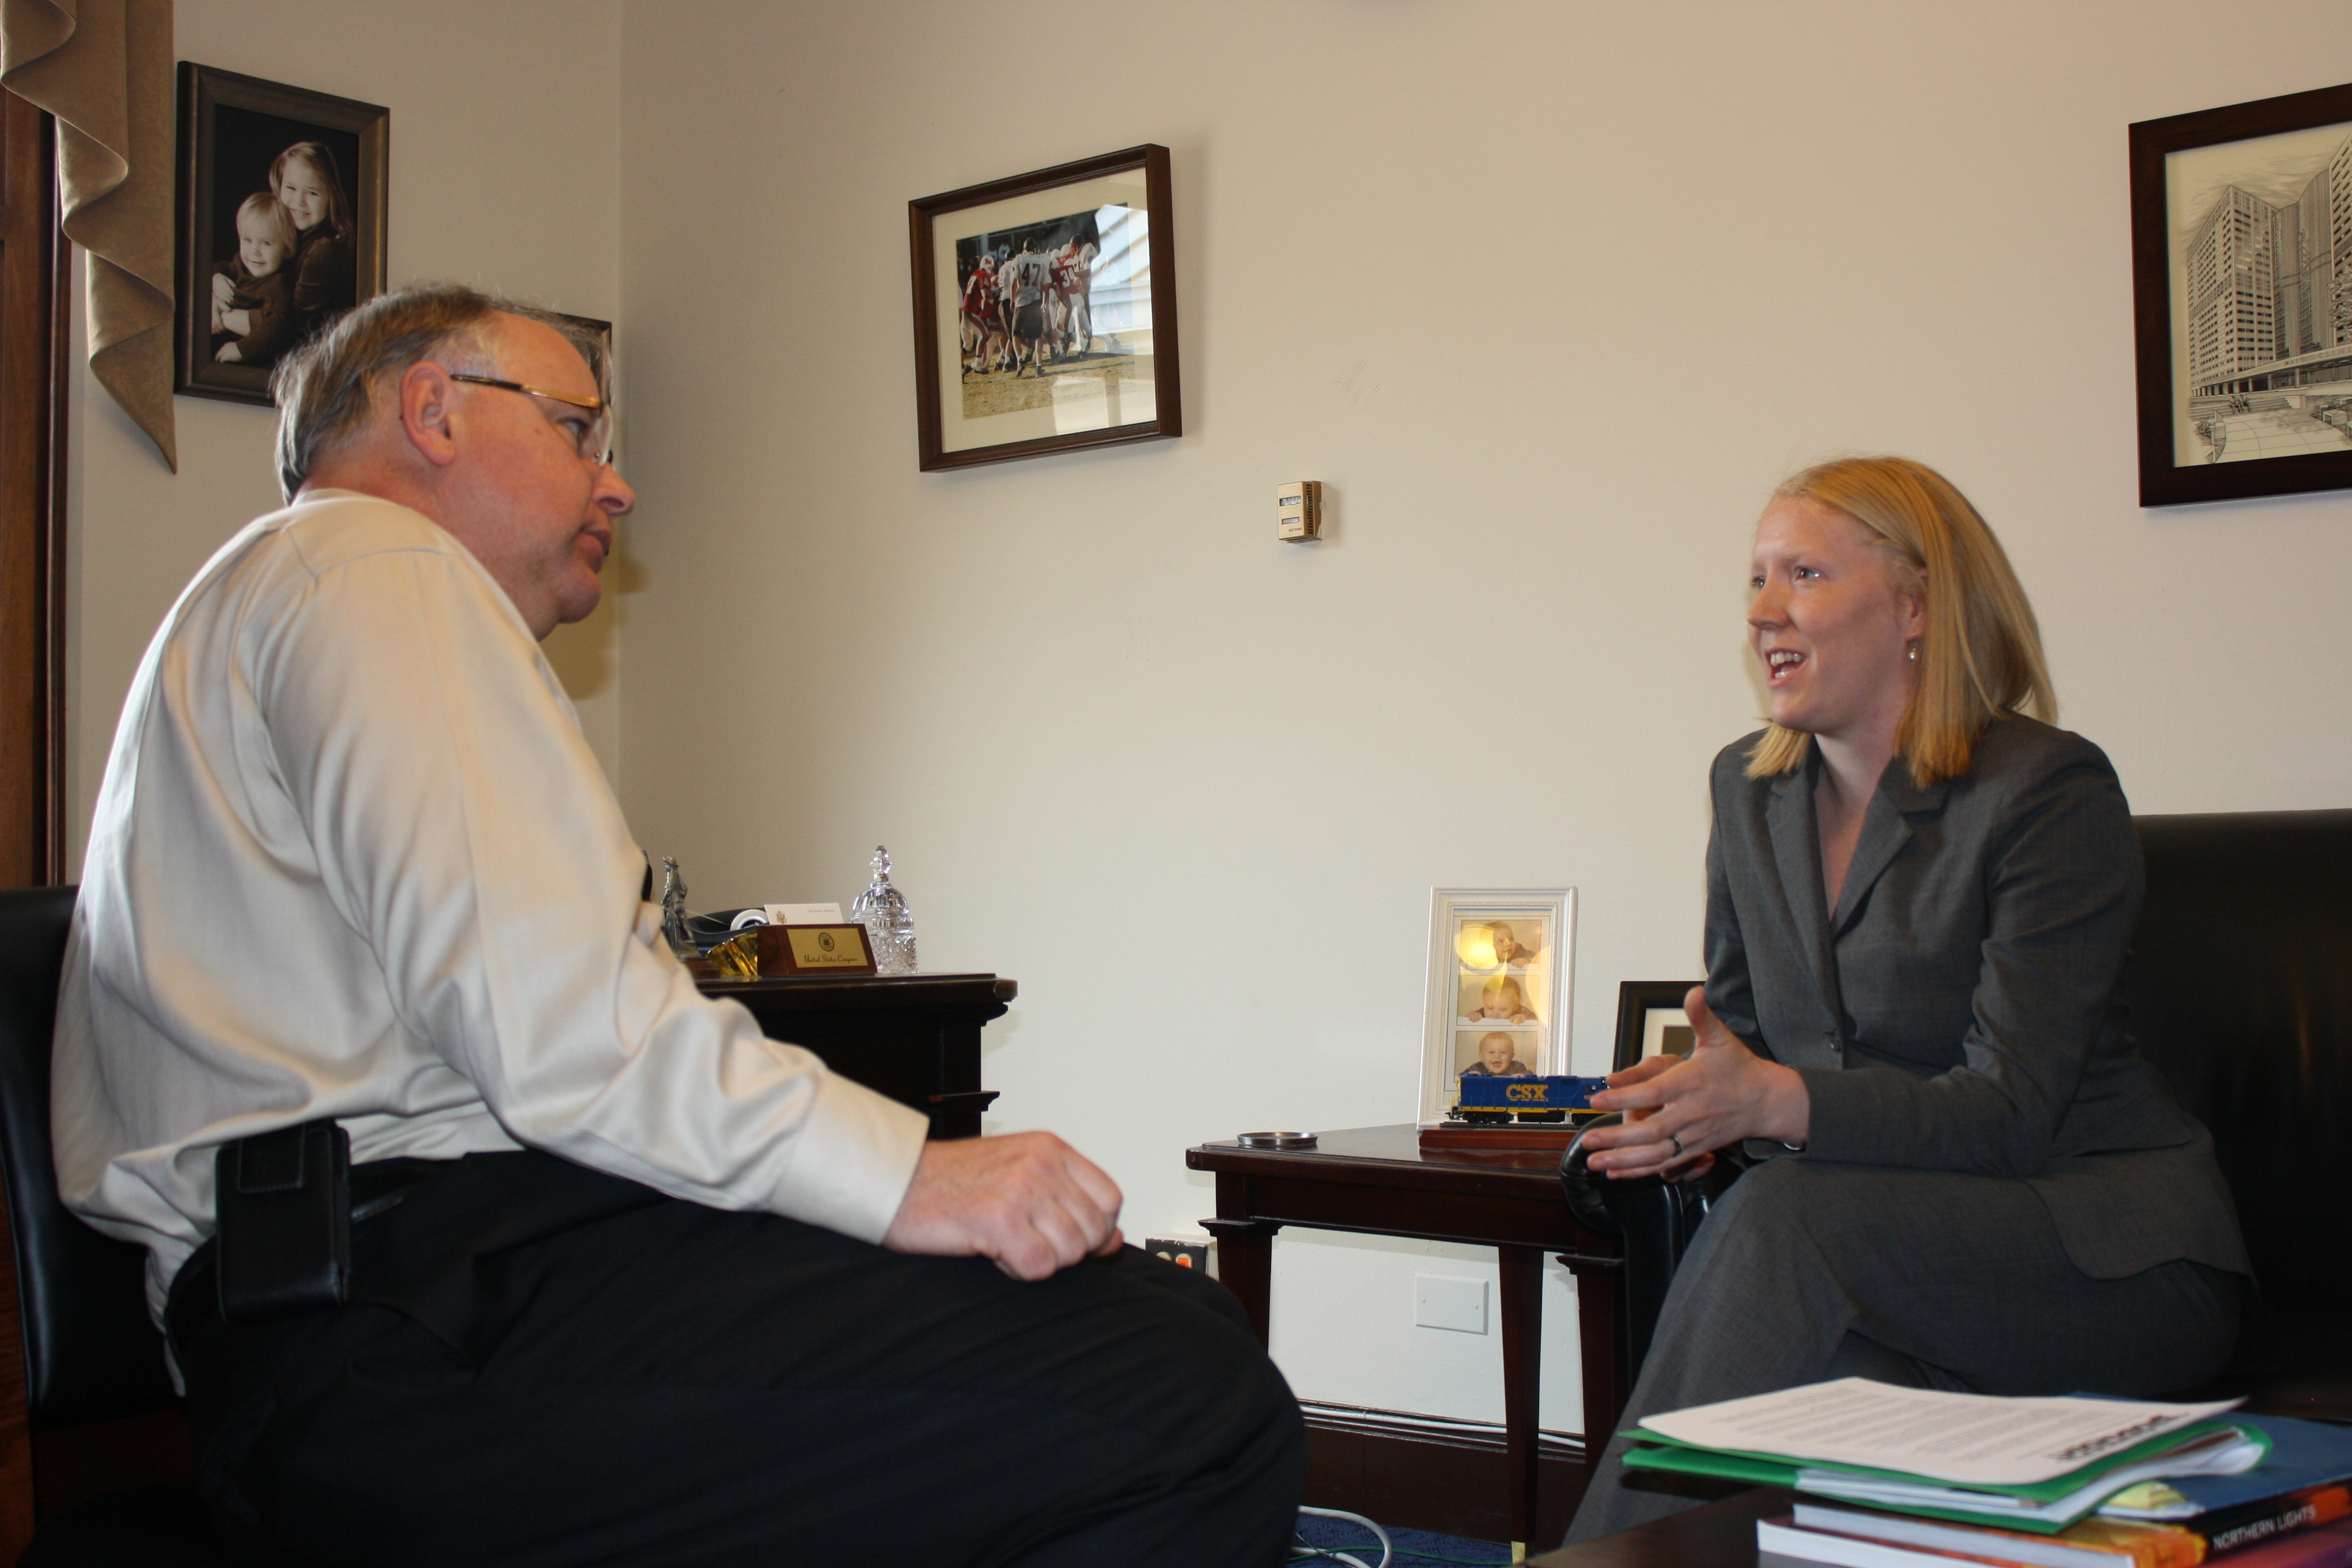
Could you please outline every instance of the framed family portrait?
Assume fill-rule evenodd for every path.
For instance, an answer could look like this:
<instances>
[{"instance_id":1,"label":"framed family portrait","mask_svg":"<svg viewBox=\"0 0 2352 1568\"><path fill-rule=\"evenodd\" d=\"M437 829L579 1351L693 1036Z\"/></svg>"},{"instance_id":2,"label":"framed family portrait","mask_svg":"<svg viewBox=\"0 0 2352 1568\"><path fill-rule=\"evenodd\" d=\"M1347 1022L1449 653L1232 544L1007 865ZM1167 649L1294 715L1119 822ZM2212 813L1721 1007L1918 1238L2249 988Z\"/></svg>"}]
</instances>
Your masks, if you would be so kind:
<instances>
[{"instance_id":1,"label":"framed family portrait","mask_svg":"<svg viewBox=\"0 0 2352 1568\"><path fill-rule=\"evenodd\" d=\"M1538 1076L1568 1073L1574 889L1497 889L1441 888L1433 889L1427 1003L1417 1124L1434 1127L1447 1121L1457 1105L1464 1075Z\"/></svg>"},{"instance_id":2,"label":"framed family portrait","mask_svg":"<svg viewBox=\"0 0 2352 1568\"><path fill-rule=\"evenodd\" d=\"M1611 1071L1621 1071L1647 1058L1659 1055L1689 1056L1695 1043L1695 1032L1684 1009L1684 998L1697 981L1661 982L1621 982L1616 1041Z\"/></svg>"},{"instance_id":3,"label":"framed family portrait","mask_svg":"<svg viewBox=\"0 0 2352 1568\"><path fill-rule=\"evenodd\" d=\"M909 214L919 468L930 471L1181 435L1181 416L1168 150L1147 145L910 202Z\"/></svg>"},{"instance_id":4,"label":"framed family portrait","mask_svg":"<svg viewBox=\"0 0 2352 1568\"><path fill-rule=\"evenodd\" d=\"M287 353L357 303L382 292L385 284L388 109L182 61L180 66L175 392L267 406L270 371Z\"/></svg>"},{"instance_id":5,"label":"framed family portrait","mask_svg":"<svg viewBox=\"0 0 2352 1568\"><path fill-rule=\"evenodd\" d=\"M2352 487L2352 84L2137 123L2129 131L2141 505L2154 507Z\"/></svg>"}]
</instances>

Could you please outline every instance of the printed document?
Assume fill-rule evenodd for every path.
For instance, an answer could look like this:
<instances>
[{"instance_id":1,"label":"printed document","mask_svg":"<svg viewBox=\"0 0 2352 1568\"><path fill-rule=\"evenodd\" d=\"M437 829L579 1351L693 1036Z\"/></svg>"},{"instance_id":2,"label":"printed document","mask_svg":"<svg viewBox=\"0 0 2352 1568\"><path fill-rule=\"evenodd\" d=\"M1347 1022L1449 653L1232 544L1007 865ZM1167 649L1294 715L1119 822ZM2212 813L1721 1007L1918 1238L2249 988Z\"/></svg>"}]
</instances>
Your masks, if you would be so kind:
<instances>
[{"instance_id":1,"label":"printed document","mask_svg":"<svg viewBox=\"0 0 2352 1568\"><path fill-rule=\"evenodd\" d=\"M2030 1485L2063 1476L2100 1458L2231 1408L2238 1401L2187 1405L2072 1397L2011 1398L1898 1387L1860 1378L1849 1378L1654 1415L1639 1423L1645 1430L1678 1444L1793 1459L1900 1471L1965 1485L2000 1487Z\"/></svg>"}]
</instances>

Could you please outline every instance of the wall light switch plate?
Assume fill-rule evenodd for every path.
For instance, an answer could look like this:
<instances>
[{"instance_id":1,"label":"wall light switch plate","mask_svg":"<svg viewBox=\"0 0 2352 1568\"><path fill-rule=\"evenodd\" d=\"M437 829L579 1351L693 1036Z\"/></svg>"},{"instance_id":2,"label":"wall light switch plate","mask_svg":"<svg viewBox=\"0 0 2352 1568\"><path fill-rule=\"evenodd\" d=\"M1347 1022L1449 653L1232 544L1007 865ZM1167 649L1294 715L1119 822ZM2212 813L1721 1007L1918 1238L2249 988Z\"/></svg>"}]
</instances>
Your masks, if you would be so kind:
<instances>
[{"instance_id":1,"label":"wall light switch plate","mask_svg":"<svg viewBox=\"0 0 2352 1568\"><path fill-rule=\"evenodd\" d=\"M1417 1273L1415 1277L1415 1324L1466 1333L1485 1334L1487 1331L1486 1281L1481 1279L1468 1279Z\"/></svg>"},{"instance_id":2,"label":"wall light switch plate","mask_svg":"<svg viewBox=\"0 0 2352 1568\"><path fill-rule=\"evenodd\" d=\"M1320 481L1307 480L1278 485L1276 512L1278 538L1286 542L1301 542L1317 541L1321 537Z\"/></svg>"}]
</instances>

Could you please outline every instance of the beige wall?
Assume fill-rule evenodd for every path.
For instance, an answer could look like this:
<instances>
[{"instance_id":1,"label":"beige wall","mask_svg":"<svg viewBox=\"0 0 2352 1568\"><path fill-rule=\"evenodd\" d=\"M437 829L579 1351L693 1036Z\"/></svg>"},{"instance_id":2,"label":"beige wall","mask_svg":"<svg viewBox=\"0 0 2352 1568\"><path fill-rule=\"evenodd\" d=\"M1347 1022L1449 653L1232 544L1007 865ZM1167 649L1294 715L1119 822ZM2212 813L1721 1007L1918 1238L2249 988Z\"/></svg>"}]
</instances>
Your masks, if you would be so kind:
<instances>
[{"instance_id":1,"label":"beige wall","mask_svg":"<svg viewBox=\"0 0 2352 1568\"><path fill-rule=\"evenodd\" d=\"M898 854L929 966L1016 975L1023 999L990 1036L999 1126L1064 1129L1124 1183L1138 1228L1211 1212L1181 1148L1251 1126L1349 1127L1411 1115L1432 884L1574 884L1582 895L1574 1021L1578 1065L1604 1066L1619 981L1696 972L1706 761L1758 711L1739 645L1746 534L1766 489L1792 464L1836 450L1893 448L1944 465L2002 531L2044 617L2068 722L2108 746L2141 810L2352 805L2352 502L2340 495L2148 514L2135 507L2124 130L2128 121L2346 80L2352 51L2339 4L2263 3L2231 12L2223 48L2210 7L2188 4L1438 4L1373 0L1119 6L1038 0L982 24L961 5L629 6L624 18L623 313L634 333L632 474L643 490L621 738L631 818L711 902L851 896L877 838ZM1150 140L1173 149L1188 434L1181 441L933 477L916 472L904 236L908 199ZM1305 1395L1498 1416L1496 1342L1410 1327L1412 1272L1477 1273L1475 1258L1290 1233L1277 1245L1276 1351ZM1276 543L1265 518L1271 487L1301 477L1329 487L1336 537L1312 551ZM1554 1274L1544 1422L1578 1422L1568 1289Z\"/></svg>"},{"instance_id":2,"label":"beige wall","mask_svg":"<svg viewBox=\"0 0 2352 1568\"><path fill-rule=\"evenodd\" d=\"M2043 616L2069 723L2106 745L2144 811L2352 804L2352 503L2337 495L2147 513L2134 506L2124 126L2132 121L2347 80L2352 48L2334 0L2262 0L2231 10L2221 47L2210 6L2184 3L1548 5L1331 0L1118 7L1031 0L1013 23L961 6L180 0L181 57L392 105L394 277L457 277L621 321L628 399L624 453L646 501L614 566L615 610L572 637L562 660L647 848L684 858L698 904L851 897L877 838L898 854L930 969L994 969L1024 985L988 1046L1002 1127L1056 1126L1112 1169L1138 1232L1210 1212L1181 1148L1249 1126L1347 1127L1410 1115L1432 884L1574 884L1581 894L1574 1021L1578 1067L1604 1065L1618 981L1695 973L1706 757L1753 723L1738 637L1746 533L1764 489L1792 464L1835 450L1895 448L1945 466L2002 531ZM915 471L904 244L907 199L1149 140L1173 148L1189 435L1178 442L933 477ZM188 573L271 496L264 411L183 399L184 474L172 479L86 392L76 404L76 798L86 801L139 648ZM1496 1340L1410 1327L1412 1273L1492 1274L1475 1254L1293 1232L1277 1243L1276 1353L1305 1396L1491 1418L1500 1415ZM1265 519L1271 485L1325 480L1335 537L1312 551L1276 543ZM1570 1291L1550 1280L1544 1424L1578 1426Z\"/></svg>"},{"instance_id":3,"label":"beige wall","mask_svg":"<svg viewBox=\"0 0 2352 1568\"><path fill-rule=\"evenodd\" d=\"M577 314L613 319L618 299L618 0L177 0L174 58L390 107L389 270L394 283L446 278L516 294ZM186 580L239 526L276 504L272 410L197 398L176 398L181 470L176 478L84 373L71 378L69 760L75 868L122 696L150 636ZM609 610L551 646L608 767L617 742L616 613Z\"/></svg>"}]
</instances>

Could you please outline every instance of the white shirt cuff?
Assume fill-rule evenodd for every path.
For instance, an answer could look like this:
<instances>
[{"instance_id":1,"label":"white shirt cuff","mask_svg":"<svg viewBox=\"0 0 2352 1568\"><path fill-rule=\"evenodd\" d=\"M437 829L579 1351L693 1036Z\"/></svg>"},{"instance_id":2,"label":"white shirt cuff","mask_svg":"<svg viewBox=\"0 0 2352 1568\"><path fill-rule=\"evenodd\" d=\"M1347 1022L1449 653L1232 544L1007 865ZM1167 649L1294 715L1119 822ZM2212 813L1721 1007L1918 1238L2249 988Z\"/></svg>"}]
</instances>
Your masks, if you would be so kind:
<instances>
[{"instance_id":1,"label":"white shirt cuff","mask_svg":"<svg viewBox=\"0 0 2352 1568\"><path fill-rule=\"evenodd\" d=\"M925 1115L830 1071L818 1077L818 1097L792 1139L791 1163L768 1206L778 1214L878 1245L893 1222L921 1155L930 1123Z\"/></svg>"}]
</instances>

